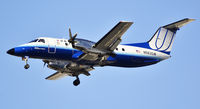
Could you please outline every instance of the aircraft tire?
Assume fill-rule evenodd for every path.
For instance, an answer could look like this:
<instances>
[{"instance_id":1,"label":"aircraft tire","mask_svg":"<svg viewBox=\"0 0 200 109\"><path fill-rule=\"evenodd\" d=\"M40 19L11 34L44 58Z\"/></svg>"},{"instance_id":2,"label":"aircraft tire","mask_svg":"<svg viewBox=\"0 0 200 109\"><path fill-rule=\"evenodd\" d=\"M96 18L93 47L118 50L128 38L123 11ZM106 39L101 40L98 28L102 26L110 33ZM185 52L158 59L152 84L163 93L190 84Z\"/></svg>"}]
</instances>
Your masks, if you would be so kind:
<instances>
[{"instance_id":1,"label":"aircraft tire","mask_svg":"<svg viewBox=\"0 0 200 109\"><path fill-rule=\"evenodd\" d=\"M78 86L80 84L80 80L78 79L77 79L73 81L73 85L76 86Z\"/></svg>"},{"instance_id":2,"label":"aircraft tire","mask_svg":"<svg viewBox=\"0 0 200 109\"><path fill-rule=\"evenodd\" d=\"M28 69L30 66L31 65L27 64L23 67L26 69Z\"/></svg>"}]
</instances>

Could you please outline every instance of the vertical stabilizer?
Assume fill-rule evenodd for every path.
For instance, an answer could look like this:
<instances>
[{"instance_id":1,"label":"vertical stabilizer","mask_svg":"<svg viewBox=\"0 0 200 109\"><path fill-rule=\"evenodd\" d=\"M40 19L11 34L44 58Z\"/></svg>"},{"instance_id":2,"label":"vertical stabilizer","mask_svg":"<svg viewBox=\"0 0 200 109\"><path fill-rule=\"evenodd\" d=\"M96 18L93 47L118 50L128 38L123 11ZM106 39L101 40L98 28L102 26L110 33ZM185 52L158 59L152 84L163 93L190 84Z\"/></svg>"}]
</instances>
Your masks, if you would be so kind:
<instances>
[{"instance_id":1,"label":"vertical stabilizer","mask_svg":"<svg viewBox=\"0 0 200 109\"><path fill-rule=\"evenodd\" d=\"M155 50L160 51L164 53L170 54L174 40L176 33L177 30L183 26L187 24L192 21L194 21L194 19L190 19L186 18L186 19L181 20L167 25L159 28L148 43L149 43L150 48Z\"/></svg>"}]
</instances>

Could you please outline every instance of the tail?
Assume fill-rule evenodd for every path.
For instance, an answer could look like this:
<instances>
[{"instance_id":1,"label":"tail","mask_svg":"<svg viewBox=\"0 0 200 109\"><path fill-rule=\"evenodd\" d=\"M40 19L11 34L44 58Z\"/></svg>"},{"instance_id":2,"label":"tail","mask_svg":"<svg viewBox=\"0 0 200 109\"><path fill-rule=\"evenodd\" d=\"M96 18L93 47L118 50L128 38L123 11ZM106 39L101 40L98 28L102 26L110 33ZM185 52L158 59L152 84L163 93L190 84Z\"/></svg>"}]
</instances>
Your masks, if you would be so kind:
<instances>
[{"instance_id":1,"label":"tail","mask_svg":"<svg viewBox=\"0 0 200 109\"><path fill-rule=\"evenodd\" d=\"M170 54L174 40L177 30L183 26L195 20L193 19L189 19L188 18L172 23L165 26L160 27L153 36L148 43L149 47L154 50L162 52L168 54Z\"/></svg>"}]
</instances>

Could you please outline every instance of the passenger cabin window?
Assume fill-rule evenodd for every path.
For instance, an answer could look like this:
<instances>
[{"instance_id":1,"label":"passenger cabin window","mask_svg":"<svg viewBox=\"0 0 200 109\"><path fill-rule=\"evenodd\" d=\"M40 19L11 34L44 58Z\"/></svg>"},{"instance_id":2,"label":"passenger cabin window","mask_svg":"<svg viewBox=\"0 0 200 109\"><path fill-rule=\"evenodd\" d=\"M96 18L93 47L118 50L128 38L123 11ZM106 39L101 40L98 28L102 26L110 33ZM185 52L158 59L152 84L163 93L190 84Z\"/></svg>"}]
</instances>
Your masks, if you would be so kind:
<instances>
[{"instance_id":1,"label":"passenger cabin window","mask_svg":"<svg viewBox=\"0 0 200 109\"><path fill-rule=\"evenodd\" d=\"M124 47L123 49L122 47L122 51L125 51Z\"/></svg>"},{"instance_id":2,"label":"passenger cabin window","mask_svg":"<svg viewBox=\"0 0 200 109\"><path fill-rule=\"evenodd\" d=\"M118 51L118 48L115 49Z\"/></svg>"},{"instance_id":3,"label":"passenger cabin window","mask_svg":"<svg viewBox=\"0 0 200 109\"><path fill-rule=\"evenodd\" d=\"M39 42L45 43L45 40L43 39L39 39L38 43Z\"/></svg>"}]
</instances>

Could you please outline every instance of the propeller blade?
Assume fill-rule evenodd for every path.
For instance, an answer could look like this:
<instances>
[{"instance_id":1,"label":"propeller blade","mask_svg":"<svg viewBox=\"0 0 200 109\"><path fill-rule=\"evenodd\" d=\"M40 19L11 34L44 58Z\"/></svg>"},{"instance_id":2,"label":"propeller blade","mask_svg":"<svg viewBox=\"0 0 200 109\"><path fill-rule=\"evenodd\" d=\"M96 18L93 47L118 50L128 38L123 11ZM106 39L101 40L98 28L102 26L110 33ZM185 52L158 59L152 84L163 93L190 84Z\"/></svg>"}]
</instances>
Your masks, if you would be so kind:
<instances>
[{"instance_id":1,"label":"propeller blade","mask_svg":"<svg viewBox=\"0 0 200 109\"><path fill-rule=\"evenodd\" d=\"M77 33L73 36L73 40L76 38L77 34Z\"/></svg>"},{"instance_id":2,"label":"propeller blade","mask_svg":"<svg viewBox=\"0 0 200 109\"><path fill-rule=\"evenodd\" d=\"M69 35L70 39L74 38L72 37L71 28L69 28Z\"/></svg>"},{"instance_id":3,"label":"propeller blade","mask_svg":"<svg viewBox=\"0 0 200 109\"><path fill-rule=\"evenodd\" d=\"M43 67L44 68L46 64L46 63L45 61Z\"/></svg>"},{"instance_id":4,"label":"propeller blade","mask_svg":"<svg viewBox=\"0 0 200 109\"><path fill-rule=\"evenodd\" d=\"M69 38L68 42L71 43L73 48L76 46L74 45L75 43L75 38L77 37L77 33L72 36L71 28L69 28L69 34L70 40Z\"/></svg>"}]
</instances>

